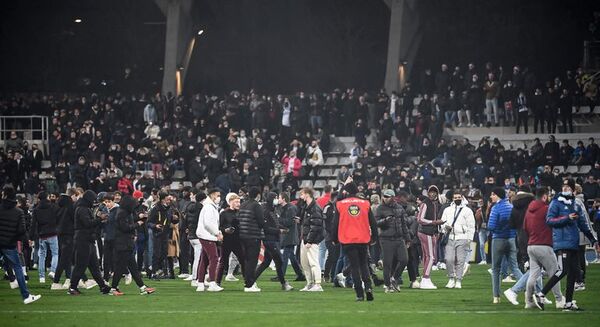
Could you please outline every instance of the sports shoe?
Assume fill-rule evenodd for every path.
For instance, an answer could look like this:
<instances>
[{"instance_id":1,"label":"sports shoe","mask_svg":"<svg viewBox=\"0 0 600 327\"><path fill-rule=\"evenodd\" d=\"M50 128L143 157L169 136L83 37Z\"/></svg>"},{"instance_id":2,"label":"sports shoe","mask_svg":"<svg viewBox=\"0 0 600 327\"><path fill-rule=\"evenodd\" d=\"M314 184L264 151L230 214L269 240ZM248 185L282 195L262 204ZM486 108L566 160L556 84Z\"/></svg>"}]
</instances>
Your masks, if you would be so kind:
<instances>
[{"instance_id":1,"label":"sports shoe","mask_svg":"<svg viewBox=\"0 0 600 327\"><path fill-rule=\"evenodd\" d=\"M346 279L342 272L336 275L336 278L339 285L343 288L347 287L346 286Z\"/></svg>"},{"instance_id":2,"label":"sports shoe","mask_svg":"<svg viewBox=\"0 0 600 327\"><path fill-rule=\"evenodd\" d=\"M233 274L228 274L225 278L226 281L233 282L239 281L238 277L237 279Z\"/></svg>"},{"instance_id":3,"label":"sports shoe","mask_svg":"<svg viewBox=\"0 0 600 327\"><path fill-rule=\"evenodd\" d=\"M502 283L513 283L517 281L515 280L510 276L505 277L507 278L502 279Z\"/></svg>"},{"instance_id":4,"label":"sports shoe","mask_svg":"<svg viewBox=\"0 0 600 327\"><path fill-rule=\"evenodd\" d=\"M539 294L534 294L533 299L534 303L539 309L543 311L544 309L544 300L545 296L541 293L537 293Z\"/></svg>"},{"instance_id":5,"label":"sports shoe","mask_svg":"<svg viewBox=\"0 0 600 327\"><path fill-rule=\"evenodd\" d=\"M29 297L23 300L24 304L30 304L40 299L41 297L41 295L29 295Z\"/></svg>"},{"instance_id":6,"label":"sports shoe","mask_svg":"<svg viewBox=\"0 0 600 327\"><path fill-rule=\"evenodd\" d=\"M372 289L367 289L365 293L366 293L366 297L367 301L373 301L374 299L373 293Z\"/></svg>"},{"instance_id":7,"label":"sports shoe","mask_svg":"<svg viewBox=\"0 0 600 327\"><path fill-rule=\"evenodd\" d=\"M125 277L125 283L126 285L130 285L132 281L132 275L130 274L126 274Z\"/></svg>"},{"instance_id":8,"label":"sports shoe","mask_svg":"<svg viewBox=\"0 0 600 327\"><path fill-rule=\"evenodd\" d=\"M311 283L308 284L303 288L299 291L302 292L306 292L310 290L314 285Z\"/></svg>"},{"instance_id":9,"label":"sports shoe","mask_svg":"<svg viewBox=\"0 0 600 327\"><path fill-rule=\"evenodd\" d=\"M81 295L81 292L77 289L69 289L67 293L67 294L77 296L77 295Z\"/></svg>"},{"instance_id":10,"label":"sports shoe","mask_svg":"<svg viewBox=\"0 0 600 327\"><path fill-rule=\"evenodd\" d=\"M461 280L456 280L454 288L457 289L462 289L462 287Z\"/></svg>"},{"instance_id":11,"label":"sports shoe","mask_svg":"<svg viewBox=\"0 0 600 327\"><path fill-rule=\"evenodd\" d=\"M311 292L323 292L323 289L321 285L319 284L314 284L311 288L306 291Z\"/></svg>"},{"instance_id":12,"label":"sports shoe","mask_svg":"<svg viewBox=\"0 0 600 327\"><path fill-rule=\"evenodd\" d=\"M493 297L493 304L499 304L500 302L500 297Z\"/></svg>"},{"instance_id":13,"label":"sports shoe","mask_svg":"<svg viewBox=\"0 0 600 327\"><path fill-rule=\"evenodd\" d=\"M51 288L49 289L54 290L63 290L65 289L63 284L57 283L52 283Z\"/></svg>"},{"instance_id":14,"label":"sports shoe","mask_svg":"<svg viewBox=\"0 0 600 327\"><path fill-rule=\"evenodd\" d=\"M417 280L416 280L412 282L410 288L416 289L420 288L420 282Z\"/></svg>"},{"instance_id":15,"label":"sports shoe","mask_svg":"<svg viewBox=\"0 0 600 327\"><path fill-rule=\"evenodd\" d=\"M490 275L493 275L493 271L492 268L490 268L487 270Z\"/></svg>"},{"instance_id":16,"label":"sports shoe","mask_svg":"<svg viewBox=\"0 0 600 327\"><path fill-rule=\"evenodd\" d=\"M89 290L98 285L96 281L94 280L89 280L84 283L85 285L84 287Z\"/></svg>"},{"instance_id":17,"label":"sports shoe","mask_svg":"<svg viewBox=\"0 0 600 327\"><path fill-rule=\"evenodd\" d=\"M180 274L176 277L183 279L185 279L189 277L190 275L191 274L187 274L183 273L185 274Z\"/></svg>"},{"instance_id":18,"label":"sports shoe","mask_svg":"<svg viewBox=\"0 0 600 327\"><path fill-rule=\"evenodd\" d=\"M526 303L524 308L527 309L537 308L535 307L537 306L533 303Z\"/></svg>"},{"instance_id":19,"label":"sports shoe","mask_svg":"<svg viewBox=\"0 0 600 327\"><path fill-rule=\"evenodd\" d=\"M9 283L10 284L10 288L12 289L15 289L19 287L18 282L19 281L15 280Z\"/></svg>"},{"instance_id":20,"label":"sports shoe","mask_svg":"<svg viewBox=\"0 0 600 327\"><path fill-rule=\"evenodd\" d=\"M384 285L383 287L384 289L384 293L394 293L395 291L390 285L389 287Z\"/></svg>"},{"instance_id":21,"label":"sports shoe","mask_svg":"<svg viewBox=\"0 0 600 327\"><path fill-rule=\"evenodd\" d=\"M40 284L44 284L45 282L45 278L39 278L39 282Z\"/></svg>"},{"instance_id":22,"label":"sports shoe","mask_svg":"<svg viewBox=\"0 0 600 327\"><path fill-rule=\"evenodd\" d=\"M294 289L288 282L285 282L282 286L282 290L285 291L290 291Z\"/></svg>"},{"instance_id":23,"label":"sports shoe","mask_svg":"<svg viewBox=\"0 0 600 327\"><path fill-rule=\"evenodd\" d=\"M261 289L257 287L257 285L255 284L253 285L251 285L253 286L249 288L245 287L244 290L244 292L251 293L261 292Z\"/></svg>"},{"instance_id":24,"label":"sports shoe","mask_svg":"<svg viewBox=\"0 0 600 327\"><path fill-rule=\"evenodd\" d=\"M450 289L455 287L456 283L454 278L450 278L448 282L445 287Z\"/></svg>"},{"instance_id":25,"label":"sports shoe","mask_svg":"<svg viewBox=\"0 0 600 327\"><path fill-rule=\"evenodd\" d=\"M70 285L70 279L66 279L63 285L64 290L65 289L69 289Z\"/></svg>"},{"instance_id":26,"label":"sports shoe","mask_svg":"<svg viewBox=\"0 0 600 327\"><path fill-rule=\"evenodd\" d=\"M109 295L114 296L121 296L125 294L118 289L112 288L111 288L109 292Z\"/></svg>"},{"instance_id":27,"label":"sports shoe","mask_svg":"<svg viewBox=\"0 0 600 327\"><path fill-rule=\"evenodd\" d=\"M206 290L209 292L220 292L224 290L223 288L218 285L215 281L211 281L209 284L208 288Z\"/></svg>"},{"instance_id":28,"label":"sports shoe","mask_svg":"<svg viewBox=\"0 0 600 327\"><path fill-rule=\"evenodd\" d=\"M198 284L197 280L192 280L190 284L192 288L193 287L198 287L199 284Z\"/></svg>"},{"instance_id":29,"label":"sports shoe","mask_svg":"<svg viewBox=\"0 0 600 327\"><path fill-rule=\"evenodd\" d=\"M111 288L109 286L105 286L105 287L100 289L101 294L105 295L109 295L111 291Z\"/></svg>"},{"instance_id":30,"label":"sports shoe","mask_svg":"<svg viewBox=\"0 0 600 327\"><path fill-rule=\"evenodd\" d=\"M551 305L552 303L553 302L546 297L545 296L543 300L545 305Z\"/></svg>"},{"instance_id":31,"label":"sports shoe","mask_svg":"<svg viewBox=\"0 0 600 327\"><path fill-rule=\"evenodd\" d=\"M183 280L185 281L192 281L193 280L193 276L191 275L190 275Z\"/></svg>"},{"instance_id":32,"label":"sports shoe","mask_svg":"<svg viewBox=\"0 0 600 327\"><path fill-rule=\"evenodd\" d=\"M364 301L364 297L357 297L356 300L356 302L360 302Z\"/></svg>"},{"instance_id":33,"label":"sports shoe","mask_svg":"<svg viewBox=\"0 0 600 327\"><path fill-rule=\"evenodd\" d=\"M486 261L483 260L479 262L478 265L487 265L487 261Z\"/></svg>"},{"instance_id":34,"label":"sports shoe","mask_svg":"<svg viewBox=\"0 0 600 327\"><path fill-rule=\"evenodd\" d=\"M422 278L420 285L420 289L437 289L437 288L432 282L429 278Z\"/></svg>"},{"instance_id":35,"label":"sports shoe","mask_svg":"<svg viewBox=\"0 0 600 327\"><path fill-rule=\"evenodd\" d=\"M153 288L148 287L144 285L140 289L140 295L146 295L151 294L155 292L155 289Z\"/></svg>"},{"instance_id":36,"label":"sports shoe","mask_svg":"<svg viewBox=\"0 0 600 327\"><path fill-rule=\"evenodd\" d=\"M505 292L504 290L504 295L508 300L508 301L514 305L519 305L519 303L517 300L517 294L509 288Z\"/></svg>"},{"instance_id":37,"label":"sports shoe","mask_svg":"<svg viewBox=\"0 0 600 327\"><path fill-rule=\"evenodd\" d=\"M566 303L563 308L563 311L584 311L583 309L578 307L574 302L570 302L572 303Z\"/></svg>"},{"instance_id":38,"label":"sports shoe","mask_svg":"<svg viewBox=\"0 0 600 327\"><path fill-rule=\"evenodd\" d=\"M398 284L394 278L393 277L390 281L390 285L393 290L397 292L400 292L400 288Z\"/></svg>"},{"instance_id":39,"label":"sports shoe","mask_svg":"<svg viewBox=\"0 0 600 327\"><path fill-rule=\"evenodd\" d=\"M198 285L196 289L196 292L203 292L205 291L205 287L204 283L198 282L197 285Z\"/></svg>"},{"instance_id":40,"label":"sports shoe","mask_svg":"<svg viewBox=\"0 0 600 327\"><path fill-rule=\"evenodd\" d=\"M465 263L463 269L463 277L465 274L466 276L468 272L469 274L470 269L470 265L469 263Z\"/></svg>"},{"instance_id":41,"label":"sports shoe","mask_svg":"<svg viewBox=\"0 0 600 327\"><path fill-rule=\"evenodd\" d=\"M574 290L577 291L583 291L587 288L585 288L585 283L581 282L577 282L579 283L575 283L575 287Z\"/></svg>"},{"instance_id":42,"label":"sports shoe","mask_svg":"<svg viewBox=\"0 0 600 327\"><path fill-rule=\"evenodd\" d=\"M82 280L81 279L78 283L77 287L80 288L86 288L86 285L84 281Z\"/></svg>"},{"instance_id":43,"label":"sports shoe","mask_svg":"<svg viewBox=\"0 0 600 327\"><path fill-rule=\"evenodd\" d=\"M566 302L565 304L565 299L563 296L562 299L560 301L556 300L555 303L556 308L558 309L562 309L565 306Z\"/></svg>"},{"instance_id":44,"label":"sports shoe","mask_svg":"<svg viewBox=\"0 0 600 327\"><path fill-rule=\"evenodd\" d=\"M439 269L438 265L432 265L432 266L431 270L434 271L440 270Z\"/></svg>"},{"instance_id":45,"label":"sports shoe","mask_svg":"<svg viewBox=\"0 0 600 327\"><path fill-rule=\"evenodd\" d=\"M439 264L438 262L438 266L439 270L446 270L446 264L444 262L440 262Z\"/></svg>"},{"instance_id":46,"label":"sports shoe","mask_svg":"<svg viewBox=\"0 0 600 327\"><path fill-rule=\"evenodd\" d=\"M55 277L55 273L53 272L49 272L48 274L48 278L51 279L53 279Z\"/></svg>"}]
</instances>

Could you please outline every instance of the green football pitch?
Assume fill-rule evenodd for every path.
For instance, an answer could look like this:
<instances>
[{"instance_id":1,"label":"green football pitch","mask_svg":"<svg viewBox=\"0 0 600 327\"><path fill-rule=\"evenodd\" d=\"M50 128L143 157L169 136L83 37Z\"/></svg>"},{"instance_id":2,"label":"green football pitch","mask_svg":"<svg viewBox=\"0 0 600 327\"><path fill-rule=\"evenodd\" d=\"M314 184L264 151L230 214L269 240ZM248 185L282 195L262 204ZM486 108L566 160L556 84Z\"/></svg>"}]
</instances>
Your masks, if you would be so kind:
<instances>
[{"instance_id":1,"label":"green football pitch","mask_svg":"<svg viewBox=\"0 0 600 327\"><path fill-rule=\"evenodd\" d=\"M503 296L500 304L492 304L491 281L487 266L472 265L472 269L463 282L463 289L444 289L446 278L443 271L435 271L431 278L440 290L414 290L403 287L400 293L385 294L380 286L375 291L375 301L357 303L352 289L334 288L327 284L323 293L297 292L304 284L300 282L291 282L295 289L291 292L281 292L279 283L269 281L274 274L270 269L257 281L262 293L244 293L242 282L224 282L224 291L220 293L197 293L188 283L181 280L148 281L148 285L157 288L157 293L146 296L140 296L134 284L120 288L126 295L119 297L100 295L97 287L91 290L82 290L83 294L79 296L69 296L63 291L50 291L48 283L42 286L34 277L28 285L34 294L42 294L41 300L29 305L22 304L18 290L11 290L7 281L0 283L0 326L175 326L247 325L266 326L394 326L400 325L477 326L600 326L600 265L592 264L588 266L587 290L575 293L576 302L586 311L580 312L563 312L552 305L543 312L536 309L524 309L523 293L519 295L520 306L513 306ZM502 283L503 291L513 284Z\"/></svg>"}]
</instances>

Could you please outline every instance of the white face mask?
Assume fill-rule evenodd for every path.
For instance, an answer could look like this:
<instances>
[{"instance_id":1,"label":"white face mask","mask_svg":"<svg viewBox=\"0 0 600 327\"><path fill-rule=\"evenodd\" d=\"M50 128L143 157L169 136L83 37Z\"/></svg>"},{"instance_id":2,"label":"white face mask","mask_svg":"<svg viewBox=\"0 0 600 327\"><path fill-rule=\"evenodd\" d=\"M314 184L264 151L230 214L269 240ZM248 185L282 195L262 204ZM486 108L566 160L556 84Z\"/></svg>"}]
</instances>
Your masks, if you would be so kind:
<instances>
[{"instance_id":1,"label":"white face mask","mask_svg":"<svg viewBox=\"0 0 600 327\"><path fill-rule=\"evenodd\" d=\"M279 200L276 198L274 199L273 200L273 206L277 206L279 204Z\"/></svg>"}]
</instances>

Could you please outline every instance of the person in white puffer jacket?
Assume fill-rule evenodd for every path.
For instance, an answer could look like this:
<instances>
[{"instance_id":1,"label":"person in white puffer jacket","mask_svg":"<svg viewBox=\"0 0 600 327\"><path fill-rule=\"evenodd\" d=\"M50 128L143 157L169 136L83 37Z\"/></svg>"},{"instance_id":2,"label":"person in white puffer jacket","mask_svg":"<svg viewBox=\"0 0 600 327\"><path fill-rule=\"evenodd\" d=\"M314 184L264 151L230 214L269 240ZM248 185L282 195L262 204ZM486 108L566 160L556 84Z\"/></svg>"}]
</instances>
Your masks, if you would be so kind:
<instances>
[{"instance_id":1,"label":"person in white puffer jacket","mask_svg":"<svg viewBox=\"0 0 600 327\"><path fill-rule=\"evenodd\" d=\"M198 225L196 230L196 234L199 239L202 246L201 258L197 273L198 282L197 291L201 292L205 290L205 274L208 267L209 279L209 284L206 290L210 292L218 292L224 290L216 282L216 277L218 261L218 247L217 242L223 240L223 236L219 228L219 204L221 200L221 191L215 188L208 191L208 197L204 200L203 207L199 214Z\"/></svg>"},{"instance_id":2,"label":"person in white puffer jacket","mask_svg":"<svg viewBox=\"0 0 600 327\"><path fill-rule=\"evenodd\" d=\"M475 220L473 212L467 205L468 201L457 191L453 196L453 201L450 206L444 210L441 219L444 223L441 225L441 229L447 239L447 243L445 249L447 270L449 281L445 288L462 288L462 282L467 251L470 249L470 242L473 240L475 232Z\"/></svg>"}]
</instances>

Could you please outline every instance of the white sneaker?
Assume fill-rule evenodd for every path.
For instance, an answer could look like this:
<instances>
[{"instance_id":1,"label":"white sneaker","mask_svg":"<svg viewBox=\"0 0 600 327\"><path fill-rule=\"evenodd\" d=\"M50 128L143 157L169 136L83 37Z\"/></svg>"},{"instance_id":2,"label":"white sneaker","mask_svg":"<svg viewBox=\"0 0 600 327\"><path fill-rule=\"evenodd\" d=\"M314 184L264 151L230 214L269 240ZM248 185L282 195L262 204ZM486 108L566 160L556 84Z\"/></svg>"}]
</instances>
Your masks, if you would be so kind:
<instances>
[{"instance_id":1,"label":"white sneaker","mask_svg":"<svg viewBox=\"0 0 600 327\"><path fill-rule=\"evenodd\" d=\"M198 287L199 284L198 284L197 280L192 280L190 284L192 288L193 287Z\"/></svg>"},{"instance_id":2,"label":"white sneaker","mask_svg":"<svg viewBox=\"0 0 600 327\"><path fill-rule=\"evenodd\" d=\"M500 297L493 297L493 304L499 304L500 302Z\"/></svg>"},{"instance_id":3,"label":"white sneaker","mask_svg":"<svg viewBox=\"0 0 600 327\"><path fill-rule=\"evenodd\" d=\"M517 294L509 288L505 292L504 290L504 295L508 300L508 301L514 305L519 305L519 303L517 300Z\"/></svg>"},{"instance_id":4,"label":"white sneaker","mask_svg":"<svg viewBox=\"0 0 600 327\"><path fill-rule=\"evenodd\" d=\"M564 308L565 304L566 304L564 296L561 300L561 301L556 300L555 303L555 305L557 309L561 309Z\"/></svg>"},{"instance_id":5,"label":"white sneaker","mask_svg":"<svg viewBox=\"0 0 600 327\"><path fill-rule=\"evenodd\" d=\"M220 292L224 290L223 288L219 286L216 282L213 281L209 283L209 287L207 289L208 292Z\"/></svg>"},{"instance_id":6,"label":"white sneaker","mask_svg":"<svg viewBox=\"0 0 600 327\"><path fill-rule=\"evenodd\" d=\"M310 292L323 292L323 289L321 285L319 284L315 284L315 285L311 287L311 288L306 291Z\"/></svg>"},{"instance_id":7,"label":"white sneaker","mask_svg":"<svg viewBox=\"0 0 600 327\"><path fill-rule=\"evenodd\" d=\"M438 268L441 270L446 270L446 264L444 262L440 262L438 265Z\"/></svg>"},{"instance_id":8,"label":"white sneaker","mask_svg":"<svg viewBox=\"0 0 600 327\"><path fill-rule=\"evenodd\" d=\"M130 285L132 282L132 275L130 274L126 274L125 277L125 283L126 285Z\"/></svg>"},{"instance_id":9,"label":"white sneaker","mask_svg":"<svg viewBox=\"0 0 600 327\"><path fill-rule=\"evenodd\" d=\"M468 273L470 269L470 265L469 263L465 263L463 270L463 276L467 274Z\"/></svg>"},{"instance_id":10,"label":"white sneaker","mask_svg":"<svg viewBox=\"0 0 600 327\"><path fill-rule=\"evenodd\" d=\"M308 284L303 288L299 291L301 292L305 292L310 291L310 289L315 285L311 283L310 283Z\"/></svg>"},{"instance_id":11,"label":"white sneaker","mask_svg":"<svg viewBox=\"0 0 600 327\"><path fill-rule=\"evenodd\" d=\"M19 287L18 282L16 279L15 280L9 283L10 284L10 288L13 289L15 289Z\"/></svg>"},{"instance_id":12,"label":"white sneaker","mask_svg":"<svg viewBox=\"0 0 600 327\"><path fill-rule=\"evenodd\" d=\"M420 288L420 282L417 280L415 280L415 281L411 283L411 287L410 288L416 289Z\"/></svg>"},{"instance_id":13,"label":"white sneaker","mask_svg":"<svg viewBox=\"0 0 600 327\"><path fill-rule=\"evenodd\" d=\"M515 280L510 276L505 277L507 278L502 279L502 283L514 283L517 281Z\"/></svg>"},{"instance_id":14,"label":"white sneaker","mask_svg":"<svg viewBox=\"0 0 600 327\"><path fill-rule=\"evenodd\" d=\"M89 280L84 283L85 286L84 287L89 290L98 285L96 281L94 280Z\"/></svg>"},{"instance_id":15,"label":"white sneaker","mask_svg":"<svg viewBox=\"0 0 600 327\"><path fill-rule=\"evenodd\" d=\"M66 279L63 285L64 289L69 289L70 287L70 279Z\"/></svg>"},{"instance_id":16,"label":"white sneaker","mask_svg":"<svg viewBox=\"0 0 600 327\"><path fill-rule=\"evenodd\" d=\"M63 284L57 283L52 283L51 288L49 289L54 290L61 290L65 289Z\"/></svg>"},{"instance_id":17,"label":"white sneaker","mask_svg":"<svg viewBox=\"0 0 600 327\"><path fill-rule=\"evenodd\" d=\"M250 293L261 292L261 289L257 287L257 285L255 284L253 285L251 285L253 286L249 288L245 287L244 290L244 292Z\"/></svg>"},{"instance_id":18,"label":"white sneaker","mask_svg":"<svg viewBox=\"0 0 600 327\"><path fill-rule=\"evenodd\" d=\"M346 279L342 272L336 275L337 280L339 285L343 288L347 287L346 286Z\"/></svg>"},{"instance_id":19,"label":"white sneaker","mask_svg":"<svg viewBox=\"0 0 600 327\"><path fill-rule=\"evenodd\" d=\"M34 302L40 299L41 297L41 295L31 295L27 298L23 300L24 304L29 304Z\"/></svg>"},{"instance_id":20,"label":"white sneaker","mask_svg":"<svg viewBox=\"0 0 600 327\"><path fill-rule=\"evenodd\" d=\"M493 275L493 271L492 268L490 268L487 270L490 275Z\"/></svg>"},{"instance_id":21,"label":"white sneaker","mask_svg":"<svg viewBox=\"0 0 600 327\"><path fill-rule=\"evenodd\" d=\"M427 278L422 278L420 285L420 289L437 289L437 287L432 283L431 279Z\"/></svg>"},{"instance_id":22,"label":"white sneaker","mask_svg":"<svg viewBox=\"0 0 600 327\"><path fill-rule=\"evenodd\" d=\"M486 261L483 260L479 262L478 265L487 265L487 261Z\"/></svg>"},{"instance_id":23,"label":"white sneaker","mask_svg":"<svg viewBox=\"0 0 600 327\"><path fill-rule=\"evenodd\" d=\"M191 275L190 275L183 280L185 281L192 281L193 280L193 276Z\"/></svg>"},{"instance_id":24,"label":"white sneaker","mask_svg":"<svg viewBox=\"0 0 600 327\"><path fill-rule=\"evenodd\" d=\"M553 302L546 297L545 296L543 300L545 305L551 305L552 303Z\"/></svg>"},{"instance_id":25,"label":"white sneaker","mask_svg":"<svg viewBox=\"0 0 600 327\"><path fill-rule=\"evenodd\" d=\"M237 279L233 274L228 274L225 278L225 280L231 282L235 282L239 281L238 277Z\"/></svg>"},{"instance_id":26,"label":"white sneaker","mask_svg":"<svg viewBox=\"0 0 600 327\"><path fill-rule=\"evenodd\" d=\"M191 275L189 274L180 274L176 277L179 278L184 279L189 277Z\"/></svg>"},{"instance_id":27,"label":"white sneaker","mask_svg":"<svg viewBox=\"0 0 600 327\"><path fill-rule=\"evenodd\" d=\"M81 280L80 280L77 287L80 288L86 288L86 284Z\"/></svg>"},{"instance_id":28,"label":"white sneaker","mask_svg":"<svg viewBox=\"0 0 600 327\"><path fill-rule=\"evenodd\" d=\"M456 280L454 288L457 289L461 289L462 287L462 285L460 280Z\"/></svg>"},{"instance_id":29,"label":"white sneaker","mask_svg":"<svg viewBox=\"0 0 600 327\"><path fill-rule=\"evenodd\" d=\"M445 287L450 289L455 287L456 283L454 278L450 278L448 282Z\"/></svg>"},{"instance_id":30,"label":"white sneaker","mask_svg":"<svg viewBox=\"0 0 600 327\"><path fill-rule=\"evenodd\" d=\"M205 291L205 287L204 283L199 283L198 281L197 285L196 292L203 292Z\"/></svg>"},{"instance_id":31,"label":"white sneaker","mask_svg":"<svg viewBox=\"0 0 600 327\"><path fill-rule=\"evenodd\" d=\"M282 290L285 291L290 291L294 289L287 281L283 286L282 284Z\"/></svg>"},{"instance_id":32,"label":"white sneaker","mask_svg":"<svg viewBox=\"0 0 600 327\"><path fill-rule=\"evenodd\" d=\"M45 278L39 278L39 282L40 284L44 284L45 282Z\"/></svg>"},{"instance_id":33,"label":"white sneaker","mask_svg":"<svg viewBox=\"0 0 600 327\"><path fill-rule=\"evenodd\" d=\"M55 277L55 273L53 272L49 272L48 275L49 279L53 279Z\"/></svg>"},{"instance_id":34,"label":"white sneaker","mask_svg":"<svg viewBox=\"0 0 600 327\"><path fill-rule=\"evenodd\" d=\"M439 268L438 265L433 265L432 267L432 271L436 271L440 269Z\"/></svg>"}]
</instances>

